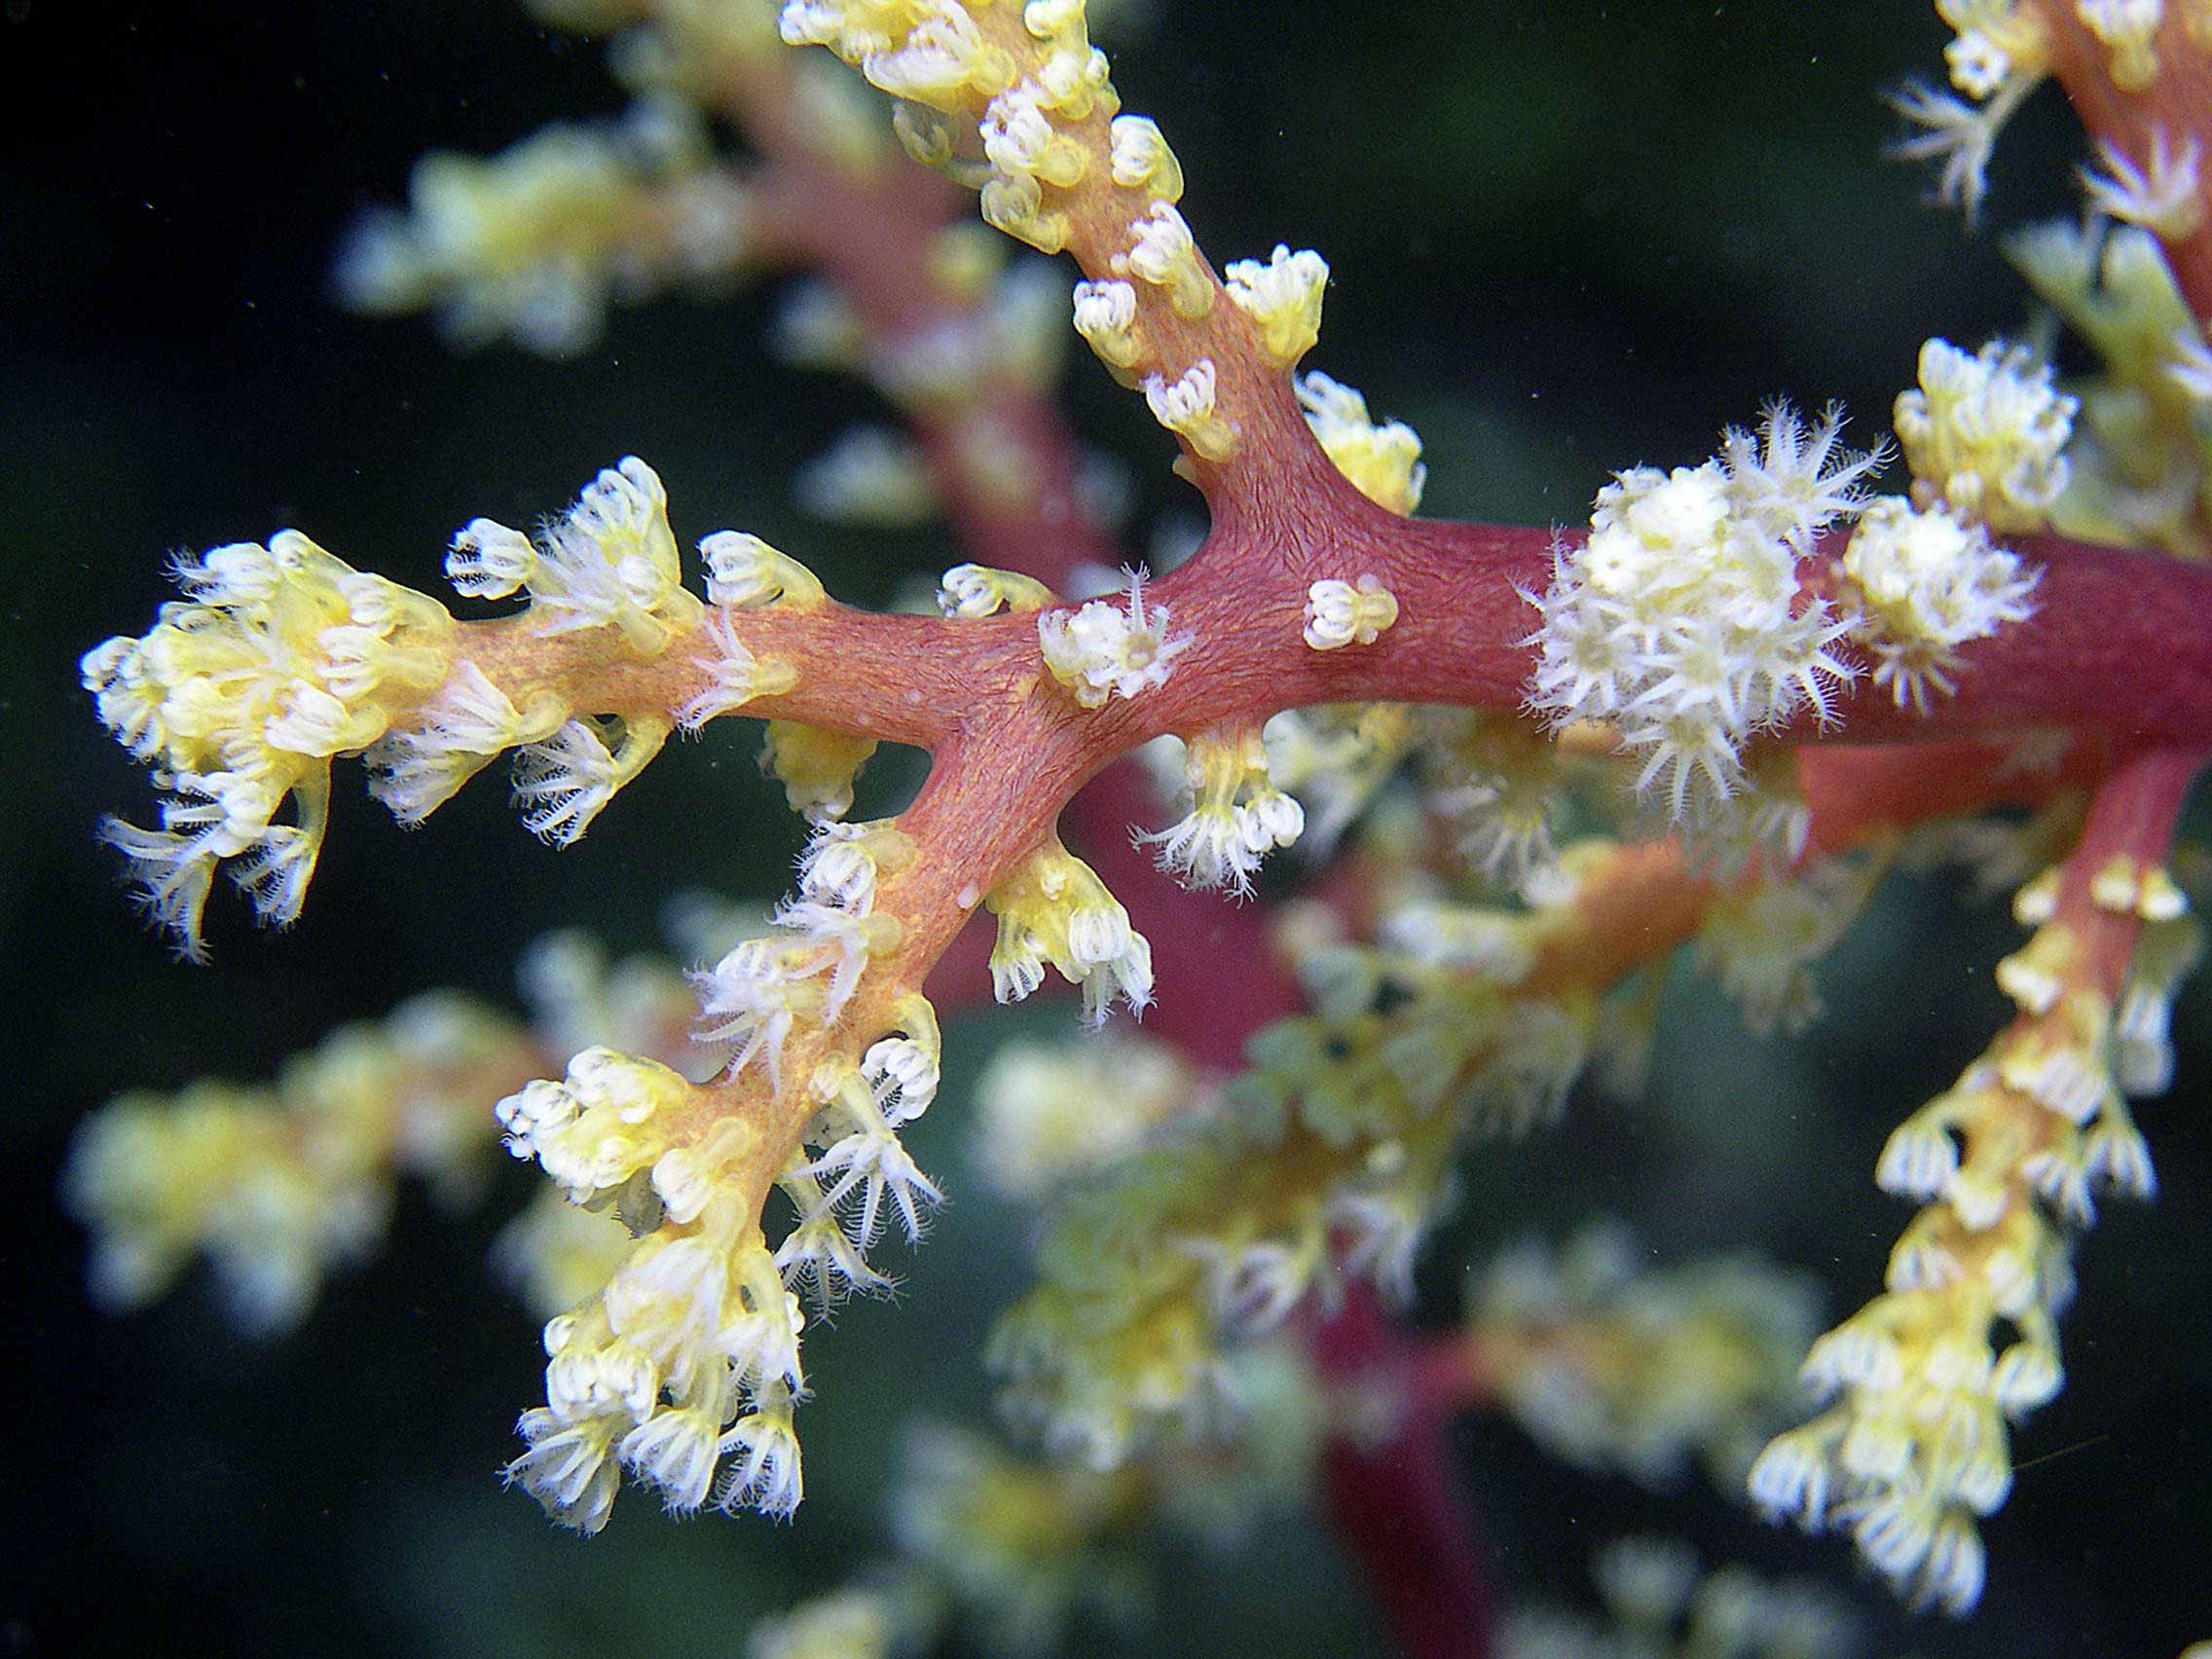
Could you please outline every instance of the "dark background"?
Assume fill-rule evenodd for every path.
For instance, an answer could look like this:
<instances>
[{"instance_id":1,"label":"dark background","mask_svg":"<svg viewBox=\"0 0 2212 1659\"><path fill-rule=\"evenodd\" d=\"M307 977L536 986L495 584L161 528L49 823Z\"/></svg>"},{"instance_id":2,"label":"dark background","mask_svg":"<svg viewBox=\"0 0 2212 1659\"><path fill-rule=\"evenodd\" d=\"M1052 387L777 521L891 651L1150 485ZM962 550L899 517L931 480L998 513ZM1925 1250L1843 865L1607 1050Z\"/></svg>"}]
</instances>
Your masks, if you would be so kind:
<instances>
[{"instance_id":1,"label":"dark background","mask_svg":"<svg viewBox=\"0 0 2212 1659\"><path fill-rule=\"evenodd\" d=\"M527 1187L512 1169L486 1211L456 1224L409 1194L385 1255L334 1288L299 1336L265 1349L232 1336L197 1280L150 1315L105 1323L81 1301L81 1241L51 1198L71 1125L118 1088L272 1073L283 1054L430 983L504 998L517 950L548 926L588 923L624 950L652 944L661 898L683 885L772 894L798 836L735 731L671 752L568 854L538 848L485 782L410 838L348 784L305 920L286 937L254 936L227 892L212 905L212 966L180 968L137 925L91 833L100 811L149 812L144 780L95 725L73 660L109 632L143 629L164 593L163 553L301 527L352 562L431 589L452 529L479 513L527 524L622 453L645 454L667 478L682 539L729 524L766 534L864 603L957 557L941 537L824 532L789 504L789 471L875 406L866 391L764 359L765 295L618 314L603 345L572 363L448 354L420 324L358 321L325 303L330 249L354 211L403 194L410 160L429 145L495 150L545 119L614 108L595 45L546 35L505 5L389 0L281 7L5 2L0 26L0 681L10 756L0 848L9 1068L0 1299L14 1451L0 1462L0 1652L204 1652L732 1654L756 1613L830 1583L876 1546L892 1431L911 1415L980 1413L979 1334L1020 1276L1015 1228L964 1179L958 1084L915 1136L958 1198L897 1308L860 1307L807 1348L821 1396L804 1414L809 1500L797 1523L668 1522L634 1495L602 1539L579 1545L492 1478L541 1369L530 1321L489 1282L484 1245ZM1317 365L1422 431L1432 468L1427 511L1530 522L1576 519L1612 467L1693 461L1770 393L1848 401L1870 437L1930 332L1972 343L2021 316L1994 240L1916 203L1927 180L1877 159L1895 125L1874 91L1938 69L1943 31L1927 5L1237 2L1179 6L1121 44L1116 77L1129 107L1159 118L1190 173L1184 209L1216 260L1309 243L1336 272ZM1887 1127L1974 1053L2005 1014L1985 972L2014 934L1927 880L1893 886L1825 973L1833 1017L1807 1039L1755 1046L1704 984L1676 985L1651 1094L1635 1108L1580 1100L1558 1134L1468 1155L1465 1205L1431 1253L1432 1311L1498 1239L1604 1211L1632 1218L1670 1255L1750 1241L1823 1274L1843 1306L1869 1293L1903 1214L1870 1181ZM2082 1251L2083 1305L2066 1331L2070 1388L2018 1436L2019 1490L1990 1528L1992 1589L1973 1624L1910 1626L1862 1591L1879 1652L2169 1656L2212 1630L2201 1575L2212 1476L2201 1382L2211 1365L2204 999L2184 1004L2180 1088L2141 1113L2166 1186L2155 1208L2115 1205ZM1680 1529L1714 1556L1852 1580L1843 1547L1764 1530L1703 1492L1667 1501L1549 1466L1506 1423L1470 1424L1461 1449L1511 1595L1576 1599L1587 1547L1628 1529ZM1160 1574L1160 1629L1125 1639L1127 1652L1356 1653L1377 1640L1323 1534L1287 1522L1257 1548ZM1162 433L1083 359L1067 375L1078 419L1132 466L1140 524L1192 509ZM2043 94L1999 153L1991 219L2065 210L2076 139L2055 94ZM969 1074L1010 1022L1059 1029L1064 1006L954 1029L952 1074Z\"/></svg>"}]
</instances>

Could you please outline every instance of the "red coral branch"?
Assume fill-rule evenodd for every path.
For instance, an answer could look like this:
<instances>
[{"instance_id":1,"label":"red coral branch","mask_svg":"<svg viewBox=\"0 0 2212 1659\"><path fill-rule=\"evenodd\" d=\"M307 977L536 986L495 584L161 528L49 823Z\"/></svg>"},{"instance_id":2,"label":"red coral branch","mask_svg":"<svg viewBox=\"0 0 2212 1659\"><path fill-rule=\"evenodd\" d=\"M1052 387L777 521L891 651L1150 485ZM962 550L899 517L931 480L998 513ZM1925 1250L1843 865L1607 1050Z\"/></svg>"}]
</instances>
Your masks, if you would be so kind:
<instances>
[{"instance_id":1,"label":"red coral branch","mask_svg":"<svg viewBox=\"0 0 2212 1659\"><path fill-rule=\"evenodd\" d=\"M1300 510L1289 488L1266 526L1217 527L1209 551L1158 586L1156 596L1200 638L1167 685L1141 701L1142 729L1185 731L1291 706L1337 701L1416 701L1510 708L1520 705L1533 657L1526 642L1539 618L1524 597L1549 583L1555 534L1547 530L1405 520L1376 507L1340 481ZM2010 543L2042 571L2034 617L1964 647L1960 690L1926 716L1901 710L1869 681L1834 700L1830 734L1855 743L1911 741L2050 726L2115 733L2137 741L2191 742L2212 737L2212 568L2039 535ZM1399 599L1399 621L1373 645L1316 653L1301 638L1307 585L1320 578L1349 579L1374 572ZM1816 570L1843 552L1842 532L1824 542ZM1809 719L1799 737L1824 735Z\"/></svg>"},{"instance_id":2,"label":"red coral branch","mask_svg":"<svg viewBox=\"0 0 2212 1659\"><path fill-rule=\"evenodd\" d=\"M1420 1343L1391 1327L1366 1286L1353 1286L1340 1310L1314 1328L1311 1347L1319 1374L1345 1404L1346 1421L1325 1447L1322 1477L1326 1505L1407 1659L1489 1659L1497 1608L1484 1550L1450 1465L1446 1428L1457 1388L1423 1384L1436 1367Z\"/></svg>"},{"instance_id":3,"label":"red coral branch","mask_svg":"<svg viewBox=\"0 0 2212 1659\"><path fill-rule=\"evenodd\" d=\"M2152 750L2132 756L2118 765L2097 790L2080 840L2063 865L2052 916L2053 925L2068 928L2083 953L2078 970L2082 981L2096 985L2109 1000L2118 998L2142 932L2143 918L2138 907L2099 903L2092 886L2115 859L2133 860L2138 872L2162 867L2171 847L2180 812L2194 782L2212 758L2212 748Z\"/></svg>"}]
</instances>

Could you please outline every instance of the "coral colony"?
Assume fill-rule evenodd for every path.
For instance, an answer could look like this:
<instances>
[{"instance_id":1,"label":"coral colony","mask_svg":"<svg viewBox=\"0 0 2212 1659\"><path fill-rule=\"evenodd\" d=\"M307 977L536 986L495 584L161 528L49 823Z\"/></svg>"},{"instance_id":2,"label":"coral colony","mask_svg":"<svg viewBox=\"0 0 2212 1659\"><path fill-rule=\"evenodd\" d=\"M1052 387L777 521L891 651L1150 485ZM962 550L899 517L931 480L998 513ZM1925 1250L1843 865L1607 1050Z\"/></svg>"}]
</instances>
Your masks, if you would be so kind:
<instances>
[{"instance_id":1,"label":"coral colony","mask_svg":"<svg viewBox=\"0 0 2212 1659\"><path fill-rule=\"evenodd\" d=\"M1964 1615L1980 1598L2017 1425L2058 1391L2072 1243L2103 1196L2150 1197L2154 1163L2127 1103L2169 1086L2168 1011L2199 938L2167 860L2182 797L2212 748L2212 240L2200 168L2212 122L2212 7L2199 0L1942 0L1950 85L1897 95L1942 196L1974 211L2000 127L2043 80L2059 81L2091 133L2083 218L2020 234L2017 267L2096 361L2062 389L2037 344L1927 342L1887 441L1852 448L1841 413L1772 404L1702 461L1615 472L1579 529L1421 521L1420 439L1303 360L1317 343L1329 266L1311 249L1211 264L1177 206L1184 177L1160 125L1126 110L1076 0L532 0L546 23L605 35L635 110L617 127L553 129L492 160L424 160L408 206L361 225L341 266L349 303L557 356L591 341L607 307L764 267L806 268L776 327L791 359L868 376L904 423L841 443L799 481L818 510L876 524L942 512L971 560L943 571L935 617L857 611L758 536L682 520L648 461L620 458L535 535L480 518L455 534L446 572L485 620L352 566L297 529L182 559L157 624L84 656L100 719L154 774L159 826L106 825L147 915L191 958L220 872L276 927L299 916L323 848L336 760L412 826L504 756L526 828L570 845L676 734L735 716L767 722L763 761L811 829L793 891L748 938L695 915L689 975L557 936L524 964L531 1022L445 994L332 1038L263 1090L212 1084L113 1102L84 1126L65 1178L104 1305L144 1304L204 1252L245 1326L276 1333L302 1317L325 1273L375 1245L397 1175L454 1176L498 1138L549 1183L502 1247L545 1313L546 1381L506 1474L564 1526L595 1533L630 1483L680 1512L801 1504L802 1336L840 1298L883 1290L882 1235L919 1239L943 1190L901 1141L940 1088L940 1018L923 981L977 910L997 920L987 984L1002 1003L1065 979L1101 1036L1007 1048L977 1088L979 1178L1046 1216L1029 1290L1003 1315L988 1356L1036 1462L951 1428L915 1442L898 1530L910 1566L1014 1643L1048 1641L1124 1538L1195 1484L1356 1478L1379 1436L1404 1468L1438 1468L1451 1414L1509 1410L1559 1457L1653 1480L1699 1462L1773 1518L1841 1534L1911 1602ZM1816 1013L1808 972L1900 857L1972 858L2028 932L1995 976L2017 1012L1950 1088L1901 1120L1873 1177L1913 1205L1878 1294L1823 1335L1799 1281L1745 1257L1654 1269L1605 1230L1499 1257L1456 1331L1419 1336L1390 1322L1469 1137L1552 1122L1580 1077L1633 1077L1665 959L1688 943L1761 1028ZM1123 565L1047 394L1069 322L1175 440L1211 528L1180 569L1084 589L1077 567ZM1697 1652L1706 1627L1765 1633L1739 1652L1831 1652L1826 1604L1641 1539L1599 1556L1607 1605ZM1472 1652L1480 1607L1449 1521L1392 1501L1336 1508L1408 1648ZM1344 843L1348 879L1270 910L1274 953L1229 965L1210 1008L1150 1007L1177 918L1248 894L1271 853ZM1081 786L1140 749L1187 809L1140 843L1185 888L1150 940L1077 844L1127 843L1127 797ZM860 1586L756 1633L756 1653L884 1652L923 1604ZM929 751L928 782L895 818L853 821L854 778L882 741ZM1401 1566L1361 1526L1442 1529ZM1518 1652L1567 1651L1567 1636L1514 1626ZM737 162L708 142L719 120L751 142ZM1304 1004L1261 994L1288 963Z\"/></svg>"}]
</instances>

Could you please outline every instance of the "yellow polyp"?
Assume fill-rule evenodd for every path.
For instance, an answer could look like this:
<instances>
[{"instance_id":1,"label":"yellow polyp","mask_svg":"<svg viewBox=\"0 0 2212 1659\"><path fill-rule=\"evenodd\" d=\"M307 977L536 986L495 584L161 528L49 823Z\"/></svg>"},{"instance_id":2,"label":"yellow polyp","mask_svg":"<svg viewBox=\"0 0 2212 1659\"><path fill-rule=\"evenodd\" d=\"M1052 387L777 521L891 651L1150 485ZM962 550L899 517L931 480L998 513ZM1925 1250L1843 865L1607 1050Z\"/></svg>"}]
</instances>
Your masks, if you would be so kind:
<instances>
[{"instance_id":1,"label":"yellow polyp","mask_svg":"<svg viewBox=\"0 0 2212 1659\"><path fill-rule=\"evenodd\" d=\"M1201 358L1173 382L1161 375L1148 376L1142 384L1149 407L1161 424L1181 437L1201 460L1217 462L1228 459L1236 448L1236 429L1218 412L1216 370L1211 358Z\"/></svg>"},{"instance_id":2,"label":"yellow polyp","mask_svg":"<svg viewBox=\"0 0 2212 1659\"><path fill-rule=\"evenodd\" d=\"M780 696L788 693L797 685L801 677L798 668L786 658L769 656L756 659L755 678L755 696Z\"/></svg>"},{"instance_id":3,"label":"yellow polyp","mask_svg":"<svg viewBox=\"0 0 2212 1659\"><path fill-rule=\"evenodd\" d=\"M617 789L633 780L661 750L674 729L674 722L656 713L640 711L622 717L622 736L615 753L615 776Z\"/></svg>"},{"instance_id":4,"label":"yellow polyp","mask_svg":"<svg viewBox=\"0 0 2212 1659\"><path fill-rule=\"evenodd\" d=\"M601 471L565 514L546 522L535 540L491 519L475 519L457 535L446 564L449 575L462 592L481 597L502 597L524 588L529 595L529 631L547 637L613 626L632 655L658 656L676 635L695 625L703 610L699 600L682 585L682 559L667 517L667 495L662 481L648 464L633 455Z\"/></svg>"},{"instance_id":5,"label":"yellow polyp","mask_svg":"<svg viewBox=\"0 0 2212 1659\"><path fill-rule=\"evenodd\" d=\"M944 615L974 620L993 615L1002 609L1014 613L1032 613L1054 602L1056 595L1043 583L1027 575L966 563L946 571L940 580L937 601Z\"/></svg>"},{"instance_id":6,"label":"yellow polyp","mask_svg":"<svg viewBox=\"0 0 2212 1659\"><path fill-rule=\"evenodd\" d=\"M2188 912L2190 901L2164 866L2154 866L2143 875L2135 906L2137 915L2149 922L2174 921Z\"/></svg>"},{"instance_id":7,"label":"yellow polyp","mask_svg":"<svg viewBox=\"0 0 2212 1659\"><path fill-rule=\"evenodd\" d=\"M894 874L907 867L918 855L919 848L912 836L889 824L882 824L868 831L866 842L869 855L874 860L879 875Z\"/></svg>"},{"instance_id":8,"label":"yellow polyp","mask_svg":"<svg viewBox=\"0 0 2212 1659\"><path fill-rule=\"evenodd\" d=\"M2037 8L2010 0L1936 0L1936 11L1959 36L1944 52L1954 85L1977 99L1988 99L2007 84L2021 80L2032 82L2048 72L2049 31Z\"/></svg>"},{"instance_id":9,"label":"yellow polyp","mask_svg":"<svg viewBox=\"0 0 2212 1659\"><path fill-rule=\"evenodd\" d=\"M2062 926L2046 926L2039 930L2026 946L2000 961L1995 971L1996 983L2025 1012L2039 1015L2048 1013L2058 1000L2075 959L2075 940L2071 930Z\"/></svg>"},{"instance_id":10,"label":"yellow polyp","mask_svg":"<svg viewBox=\"0 0 2212 1659\"><path fill-rule=\"evenodd\" d=\"M713 606L746 609L774 604L804 612L820 611L830 603L821 580L801 563L750 533L723 531L705 537L699 547L708 564L708 599Z\"/></svg>"},{"instance_id":11,"label":"yellow polyp","mask_svg":"<svg viewBox=\"0 0 2212 1659\"><path fill-rule=\"evenodd\" d=\"M1410 515L1419 505L1427 471L1420 461L1421 441L1410 426L1394 420L1378 424L1370 417L1362 395L1315 370L1295 380L1296 393L1309 426L1332 462L1365 497L1402 515Z\"/></svg>"},{"instance_id":12,"label":"yellow polyp","mask_svg":"<svg viewBox=\"0 0 2212 1659\"><path fill-rule=\"evenodd\" d=\"M900 99L893 107L894 133L905 154L918 165L943 172L955 163L958 140L953 124L941 114L924 105Z\"/></svg>"},{"instance_id":13,"label":"yellow polyp","mask_svg":"<svg viewBox=\"0 0 2212 1659\"><path fill-rule=\"evenodd\" d=\"M2109 70L2113 85L2124 92L2139 93L2147 91L2157 81L2160 71L2159 60L2149 36L2127 38L2113 43Z\"/></svg>"},{"instance_id":14,"label":"yellow polyp","mask_svg":"<svg viewBox=\"0 0 2212 1659\"><path fill-rule=\"evenodd\" d=\"M1143 193L1148 199L1173 204L1182 198L1185 182L1181 166L1155 123L1144 117L1124 115L1116 118L1111 127L1111 175L1115 186Z\"/></svg>"},{"instance_id":15,"label":"yellow polyp","mask_svg":"<svg viewBox=\"0 0 2212 1659\"><path fill-rule=\"evenodd\" d=\"M1235 427L1218 417L1210 417L1177 428L1198 458L1207 461L1217 463L1227 461L1236 452L1237 438Z\"/></svg>"},{"instance_id":16,"label":"yellow polyp","mask_svg":"<svg viewBox=\"0 0 2212 1659\"><path fill-rule=\"evenodd\" d=\"M2057 866L2046 867L2018 889L2014 897L2012 909L2015 920L2024 926L2037 927L2048 922L2055 913L2061 886L2061 871Z\"/></svg>"},{"instance_id":17,"label":"yellow polyp","mask_svg":"<svg viewBox=\"0 0 2212 1659\"><path fill-rule=\"evenodd\" d=\"M693 1097L693 1087L678 1072L649 1058L597 1046L571 1057L563 1082L535 1081L500 1102L495 1112L516 1156L533 1158L578 1202L607 1202L670 1150L682 1111Z\"/></svg>"},{"instance_id":18,"label":"yellow polyp","mask_svg":"<svg viewBox=\"0 0 2212 1659\"><path fill-rule=\"evenodd\" d=\"M1149 1003L1153 977L1150 944L1131 926L1126 911L1088 866L1070 854L1055 836L982 898L1001 924L990 961L995 995L1000 1002L1021 1001L1039 986L1048 965L1084 990L1088 1016L1095 1023L1103 1020L1113 1000L1120 999L1140 1010Z\"/></svg>"},{"instance_id":19,"label":"yellow polyp","mask_svg":"<svg viewBox=\"0 0 2212 1659\"><path fill-rule=\"evenodd\" d=\"M857 1058L849 1053L838 1052L826 1055L818 1061L808 1081L808 1092L816 1101L829 1102L845 1095L865 1097L867 1092Z\"/></svg>"},{"instance_id":20,"label":"yellow polyp","mask_svg":"<svg viewBox=\"0 0 2212 1659\"><path fill-rule=\"evenodd\" d=\"M1137 377L1130 371L1145 350L1136 329L1137 307L1134 288L1127 281L1081 282L1076 285L1073 296L1074 327L1123 386L1135 386Z\"/></svg>"},{"instance_id":21,"label":"yellow polyp","mask_svg":"<svg viewBox=\"0 0 2212 1659\"><path fill-rule=\"evenodd\" d=\"M1363 572L1355 583L1335 578L1316 581L1309 587L1303 638L1315 650L1333 650L1352 645L1371 645L1397 621L1400 609L1395 595L1371 572Z\"/></svg>"},{"instance_id":22,"label":"yellow polyp","mask_svg":"<svg viewBox=\"0 0 2212 1659\"><path fill-rule=\"evenodd\" d=\"M1225 274L1230 298L1253 320L1264 354L1277 367L1293 367L1316 343L1329 268L1311 249L1294 253L1284 244L1277 244L1268 264L1249 259L1233 263Z\"/></svg>"},{"instance_id":23,"label":"yellow polyp","mask_svg":"<svg viewBox=\"0 0 2212 1659\"><path fill-rule=\"evenodd\" d=\"M1184 320L1197 320L1210 313L1215 298L1215 284L1198 256L1187 225L1171 203L1155 199L1144 215L1129 223L1129 248L1113 256L1110 267L1119 275L1132 276L1149 284L1166 289L1172 311Z\"/></svg>"},{"instance_id":24,"label":"yellow polyp","mask_svg":"<svg viewBox=\"0 0 2212 1659\"><path fill-rule=\"evenodd\" d=\"M2142 889L2142 879L2138 862L2132 855L2123 852L2114 854L2091 877L2088 890L2091 900L2099 908L2113 913L2126 915L2135 911Z\"/></svg>"},{"instance_id":25,"label":"yellow polyp","mask_svg":"<svg viewBox=\"0 0 2212 1659\"><path fill-rule=\"evenodd\" d=\"M981 217L994 228L1047 255L1056 255L1066 247L1072 225L1066 212L1042 210L1035 193L1034 181L994 179L983 187L981 199ZM1030 185L1026 192L1019 187L1023 183Z\"/></svg>"},{"instance_id":26,"label":"yellow polyp","mask_svg":"<svg viewBox=\"0 0 2212 1659\"><path fill-rule=\"evenodd\" d=\"M1995 1047L1999 1079L2019 1098L2071 1124L2086 1124L2118 1099L2112 1092L2098 1051L2107 1026L2100 1008L2070 1005L2059 1029L2044 1026L2006 1035ZM1991 1137L2001 1165L2019 1161L2019 1150L2003 1137Z\"/></svg>"},{"instance_id":27,"label":"yellow polyp","mask_svg":"<svg viewBox=\"0 0 2212 1659\"><path fill-rule=\"evenodd\" d=\"M1250 892L1252 875L1269 850L1292 845L1306 830L1303 808L1276 785L1269 770L1269 754L1258 724L1246 723L1217 727L1192 736L1186 742L1185 779L1191 799L1190 812L1165 830L1140 838L1153 849L1157 865L1194 888Z\"/></svg>"},{"instance_id":28,"label":"yellow polyp","mask_svg":"<svg viewBox=\"0 0 2212 1659\"><path fill-rule=\"evenodd\" d=\"M1195 266L1189 269L1178 270L1170 287L1170 304L1176 314L1189 322L1207 316L1213 308L1216 292L1215 285L1202 270Z\"/></svg>"},{"instance_id":29,"label":"yellow polyp","mask_svg":"<svg viewBox=\"0 0 2212 1659\"><path fill-rule=\"evenodd\" d=\"M841 733L782 719L768 721L761 767L783 782L791 808L814 820L841 818L851 805L856 777L877 747L877 740Z\"/></svg>"},{"instance_id":30,"label":"yellow polyp","mask_svg":"<svg viewBox=\"0 0 2212 1659\"><path fill-rule=\"evenodd\" d=\"M891 1005L889 1024L892 1028L903 1032L934 1058L941 1056L942 1041L940 1023L934 1005L919 990L900 993Z\"/></svg>"},{"instance_id":31,"label":"yellow polyp","mask_svg":"<svg viewBox=\"0 0 2212 1659\"><path fill-rule=\"evenodd\" d=\"M1046 151L1034 175L1045 185L1063 190L1071 189L1080 184L1088 169L1088 157L1083 149L1063 138L1057 138Z\"/></svg>"},{"instance_id":32,"label":"yellow polyp","mask_svg":"<svg viewBox=\"0 0 2212 1659\"><path fill-rule=\"evenodd\" d=\"M2068 484L2071 464L2065 453L2079 400L2053 387L2051 366L2029 349L1995 339L1972 355L1938 337L1925 342L1917 361L1917 386L1899 395L1894 406L1894 422L1914 477L1911 502L1924 511L1944 507L1962 524L1980 523L1999 535L2040 530ZM1874 582L1876 601L1896 608L1915 601L1912 591L1893 578ZM1943 559L1933 547L1925 545L1904 555L1898 577ZM1870 526L1899 535L1903 523Z\"/></svg>"}]
</instances>

